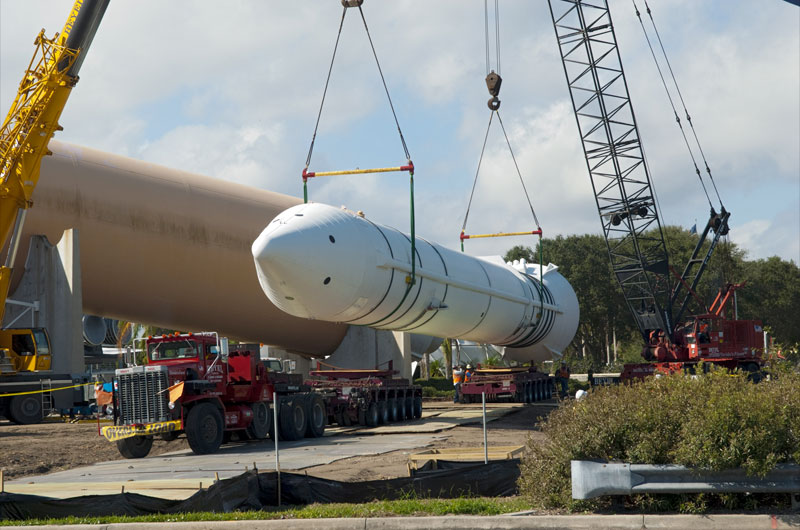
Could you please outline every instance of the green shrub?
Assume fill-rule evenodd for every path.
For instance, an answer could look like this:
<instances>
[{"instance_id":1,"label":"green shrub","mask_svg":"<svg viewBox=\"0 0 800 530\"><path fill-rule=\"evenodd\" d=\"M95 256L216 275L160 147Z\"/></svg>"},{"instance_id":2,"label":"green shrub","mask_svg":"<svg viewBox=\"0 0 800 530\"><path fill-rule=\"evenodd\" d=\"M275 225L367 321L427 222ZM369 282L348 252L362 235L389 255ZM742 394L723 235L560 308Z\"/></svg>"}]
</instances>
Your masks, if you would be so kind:
<instances>
[{"instance_id":1,"label":"green shrub","mask_svg":"<svg viewBox=\"0 0 800 530\"><path fill-rule=\"evenodd\" d=\"M446 398L452 400L454 397L454 390L444 391L438 390L432 387L422 387L422 394L424 398Z\"/></svg>"},{"instance_id":2,"label":"green shrub","mask_svg":"<svg viewBox=\"0 0 800 530\"><path fill-rule=\"evenodd\" d=\"M453 381L445 378L437 377L433 377L428 380L418 379L414 380L414 384L422 386L424 391L425 387L429 387L439 391L453 391Z\"/></svg>"},{"instance_id":3,"label":"green shrub","mask_svg":"<svg viewBox=\"0 0 800 530\"><path fill-rule=\"evenodd\" d=\"M534 506L544 508L597 509L607 505L607 499L592 502L571 500L570 460L596 459L651 464L671 463L713 470L743 467L750 475L764 475L780 462L800 462L800 374L784 374L778 379L757 384L749 383L744 376L731 375L721 370L701 377L675 376L649 379L638 384L596 388L585 399L567 404L552 413L542 427L548 438L544 443L530 441L521 466L520 491ZM701 503L698 496L640 496L631 498L640 509L675 509L695 511L715 503L728 505L745 500L745 496L706 495Z\"/></svg>"},{"instance_id":4,"label":"green shrub","mask_svg":"<svg viewBox=\"0 0 800 530\"><path fill-rule=\"evenodd\" d=\"M568 392L569 396L574 397L577 391L580 390L588 391L590 387L588 381L584 382L574 379L568 379ZM559 388L560 391L560 385Z\"/></svg>"}]
</instances>

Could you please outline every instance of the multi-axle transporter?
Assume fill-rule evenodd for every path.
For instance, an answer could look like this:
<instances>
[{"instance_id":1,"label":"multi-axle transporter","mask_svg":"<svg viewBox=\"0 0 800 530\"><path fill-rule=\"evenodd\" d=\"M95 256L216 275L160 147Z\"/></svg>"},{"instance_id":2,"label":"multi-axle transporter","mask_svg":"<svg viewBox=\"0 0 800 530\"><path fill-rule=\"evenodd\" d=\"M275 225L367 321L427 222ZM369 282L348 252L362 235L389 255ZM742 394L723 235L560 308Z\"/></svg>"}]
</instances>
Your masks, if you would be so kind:
<instances>
[{"instance_id":1,"label":"multi-axle transporter","mask_svg":"<svg viewBox=\"0 0 800 530\"><path fill-rule=\"evenodd\" d=\"M522 403L530 403L549 399L553 396L554 379L547 374L539 372L534 368L523 367L501 368L486 368L476 369L469 381L462 383L460 390L460 402L465 403L481 402L483 392L488 402L504 401Z\"/></svg>"}]
</instances>

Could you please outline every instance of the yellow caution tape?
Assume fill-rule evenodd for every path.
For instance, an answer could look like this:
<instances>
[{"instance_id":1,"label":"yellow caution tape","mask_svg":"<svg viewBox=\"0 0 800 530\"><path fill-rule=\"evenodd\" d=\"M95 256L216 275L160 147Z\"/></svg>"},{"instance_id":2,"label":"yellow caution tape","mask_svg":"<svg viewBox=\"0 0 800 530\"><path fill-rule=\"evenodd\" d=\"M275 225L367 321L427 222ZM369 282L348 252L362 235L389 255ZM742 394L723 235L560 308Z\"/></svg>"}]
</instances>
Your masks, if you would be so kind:
<instances>
[{"instance_id":1,"label":"yellow caution tape","mask_svg":"<svg viewBox=\"0 0 800 530\"><path fill-rule=\"evenodd\" d=\"M176 431L182 429L182 420L172 420L168 421L139 425L107 426L102 428L100 433L109 441L115 441L136 436L150 435Z\"/></svg>"},{"instance_id":2,"label":"yellow caution tape","mask_svg":"<svg viewBox=\"0 0 800 530\"><path fill-rule=\"evenodd\" d=\"M4 397L24 395L52 392L58 391L66 389L76 388L85 386L94 385L94 381L89 383L86 383L63 387L22 392L12 393L8 393L0 394L0 397ZM30 383L35 384L35 380Z\"/></svg>"}]
</instances>

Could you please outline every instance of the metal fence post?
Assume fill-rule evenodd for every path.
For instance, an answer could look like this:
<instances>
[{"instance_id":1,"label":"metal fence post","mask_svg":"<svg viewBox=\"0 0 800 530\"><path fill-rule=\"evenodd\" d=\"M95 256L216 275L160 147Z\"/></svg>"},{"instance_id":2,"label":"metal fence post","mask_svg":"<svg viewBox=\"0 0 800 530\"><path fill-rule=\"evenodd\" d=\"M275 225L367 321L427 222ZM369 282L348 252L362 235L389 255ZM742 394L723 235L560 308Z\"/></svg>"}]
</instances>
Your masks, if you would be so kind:
<instances>
[{"instance_id":1,"label":"metal fence post","mask_svg":"<svg viewBox=\"0 0 800 530\"><path fill-rule=\"evenodd\" d=\"M274 423L274 430L275 456L275 461L277 476L277 505L281 507L281 476L279 458L279 446L278 441L279 437L278 432L278 413L279 407L277 393L273 392Z\"/></svg>"}]
</instances>

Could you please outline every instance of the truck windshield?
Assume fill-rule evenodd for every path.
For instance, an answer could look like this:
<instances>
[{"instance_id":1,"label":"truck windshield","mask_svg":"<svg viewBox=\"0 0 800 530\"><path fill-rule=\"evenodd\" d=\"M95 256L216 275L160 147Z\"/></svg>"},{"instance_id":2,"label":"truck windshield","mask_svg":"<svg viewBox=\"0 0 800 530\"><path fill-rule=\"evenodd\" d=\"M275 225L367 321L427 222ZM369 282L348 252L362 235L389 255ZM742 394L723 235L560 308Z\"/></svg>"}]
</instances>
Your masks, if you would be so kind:
<instances>
[{"instance_id":1,"label":"truck windshield","mask_svg":"<svg viewBox=\"0 0 800 530\"><path fill-rule=\"evenodd\" d=\"M194 340L177 340L168 342L148 343L148 355L150 360L158 360L197 357L197 346Z\"/></svg>"},{"instance_id":2,"label":"truck windshield","mask_svg":"<svg viewBox=\"0 0 800 530\"><path fill-rule=\"evenodd\" d=\"M37 354L42 355L50 355L49 342L46 333L40 329L33 329L34 340L36 344Z\"/></svg>"},{"instance_id":3,"label":"truck windshield","mask_svg":"<svg viewBox=\"0 0 800 530\"><path fill-rule=\"evenodd\" d=\"M269 371L274 372L282 372L283 368L282 361L274 359L270 359L263 361Z\"/></svg>"}]
</instances>

